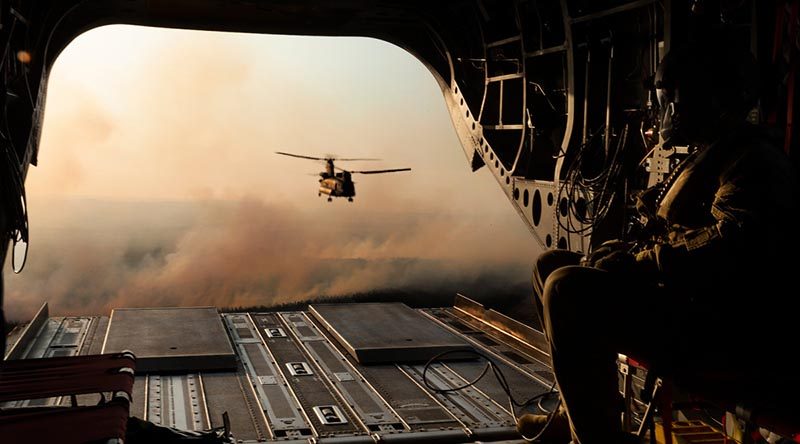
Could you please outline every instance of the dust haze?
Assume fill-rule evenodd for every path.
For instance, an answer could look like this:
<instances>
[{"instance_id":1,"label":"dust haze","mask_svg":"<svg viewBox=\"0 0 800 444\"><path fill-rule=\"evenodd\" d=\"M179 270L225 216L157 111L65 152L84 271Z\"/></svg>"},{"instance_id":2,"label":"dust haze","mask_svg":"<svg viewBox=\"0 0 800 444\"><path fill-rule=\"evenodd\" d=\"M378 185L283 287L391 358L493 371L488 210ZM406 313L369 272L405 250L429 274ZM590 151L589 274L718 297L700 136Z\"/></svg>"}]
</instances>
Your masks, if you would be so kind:
<instances>
[{"instance_id":1,"label":"dust haze","mask_svg":"<svg viewBox=\"0 0 800 444\"><path fill-rule=\"evenodd\" d=\"M28 265L21 275L7 274L7 308L10 319L25 319L46 299L58 314L106 314L115 307L215 305L220 306L273 305L378 290L462 291L484 297L522 283L531 264L505 259L505 253L527 239L488 235L475 229L481 225L464 214L396 214L354 209L350 214L326 214L327 207L307 212L289 204L269 203L252 197L233 201L171 202L133 202L115 203L87 200L50 201L38 214L52 223L38 229ZM342 218L363 217L359 223L348 223ZM63 215L46 215L49 210Z\"/></svg>"},{"instance_id":2,"label":"dust haze","mask_svg":"<svg viewBox=\"0 0 800 444\"><path fill-rule=\"evenodd\" d=\"M539 247L488 171L471 172L448 115L439 87L425 67L402 49L375 40L303 38L184 31L116 26L93 30L75 40L60 56L50 76L38 168L32 168L27 180L31 233L28 265L20 276L6 271L5 311L10 319L26 319L47 299L54 314L107 314L112 307L198 305L232 306L268 305L379 290L462 292L479 297L526 283ZM317 198L318 163L275 155L274 150L320 156L331 153L346 157L376 157L384 160L341 165L353 169L412 167L411 173L357 177L355 203Z\"/></svg>"}]
</instances>

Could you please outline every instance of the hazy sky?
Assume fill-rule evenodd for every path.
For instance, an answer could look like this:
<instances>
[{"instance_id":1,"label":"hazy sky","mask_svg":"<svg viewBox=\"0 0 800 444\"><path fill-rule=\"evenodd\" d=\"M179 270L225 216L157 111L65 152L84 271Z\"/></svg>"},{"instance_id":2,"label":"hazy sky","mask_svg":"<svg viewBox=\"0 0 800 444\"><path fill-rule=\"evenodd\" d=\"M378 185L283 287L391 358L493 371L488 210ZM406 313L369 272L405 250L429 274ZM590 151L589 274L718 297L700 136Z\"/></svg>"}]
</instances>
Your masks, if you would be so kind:
<instances>
[{"instance_id":1,"label":"hazy sky","mask_svg":"<svg viewBox=\"0 0 800 444\"><path fill-rule=\"evenodd\" d=\"M25 317L46 299L55 313L105 313L112 306L269 303L386 288L462 288L467 293L525 280L539 248L487 170L472 173L452 127L438 84L422 64L400 48L373 39L270 36L113 26L93 30L77 38L59 57L50 75L39 166L30 170L27 183L32 237L28 267L20 276L8 276L6 306L10 317ZM312 155L336 154L345 157L378 157L383 161L341 164L354 169L412 167L412 173L356 177L356 202L340 199L330 203L318 197L316 176L323 164L275 155L276 150Z\"/></svg>"}]
</instances>

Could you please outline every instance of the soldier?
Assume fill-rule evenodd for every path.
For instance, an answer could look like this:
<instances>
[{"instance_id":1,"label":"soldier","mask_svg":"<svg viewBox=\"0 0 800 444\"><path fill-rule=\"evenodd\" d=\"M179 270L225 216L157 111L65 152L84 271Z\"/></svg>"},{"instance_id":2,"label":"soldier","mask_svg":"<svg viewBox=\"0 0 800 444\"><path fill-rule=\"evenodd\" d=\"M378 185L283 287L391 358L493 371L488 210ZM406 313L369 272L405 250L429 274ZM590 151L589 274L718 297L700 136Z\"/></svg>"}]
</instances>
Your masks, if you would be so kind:
<instances>
[{"instance_id":1,"label":"soldier","mask_svg":"<svg viewBox=\"0 0 800 444\"><path fill-rule=\"evenodd\" d=\"M790 288L791 267L794 262L781 259L796 252L797 237L793 226L798 205L797 174L790 160L768 135L766 130L747 123L747 116L757 100L756 66L750 53L739 54L728 45L695 46L668 54L658 69L655 84L662 115L660 129L663 146L689 146L690 153L665 182L640 194L639 205L647 227L646 236L635 242L610 241L585 257L566 251L549 251L539 258L534 271L534 289L541 322L549 340L551 356L564 408L545 435L557 439L568 424L575 444L602 444L637 442L635 437L622 433L620 415L623 405L618 389L617 356L618 352L645 362L661 375L671 377L679 384L712 374L725 375L718 391L735 391L738 395L773 396L764 381L781 381L778 371L753 359L740 359L743 351L774 353L788 332L785 288ZM519 422L519 429L526 437L540 432L547 417L542 415L524 415Z\"/></svg>"}]
</instances>

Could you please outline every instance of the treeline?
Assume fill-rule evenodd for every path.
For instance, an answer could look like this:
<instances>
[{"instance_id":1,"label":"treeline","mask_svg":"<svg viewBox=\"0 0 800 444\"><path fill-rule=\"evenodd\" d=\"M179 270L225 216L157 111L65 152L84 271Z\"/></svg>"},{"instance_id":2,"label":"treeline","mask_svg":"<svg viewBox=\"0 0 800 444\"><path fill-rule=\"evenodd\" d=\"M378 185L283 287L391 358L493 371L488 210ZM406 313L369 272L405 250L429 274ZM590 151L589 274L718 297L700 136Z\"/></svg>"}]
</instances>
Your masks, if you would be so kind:
<instances>
[{"instance_id":1,"label":"treeline","mask_svg":"<svg viewBox=\"0 0 800 444\"><path fill-rule=\"evenodd\" d=\"M8 335L14 328L21 324L21 322L12 320L6 320L5 323L5 328L3 333L4 337Z\"/></svg>"},{"instance_id":2,"label":"treeline","mask_svg":"<svg viewBox=\"0 0 800 444\"><path fill-rule=\"evenodd\" d=\"M379 290L336 296L322 296L311 300L271 305L264 305L221 307L220 312L262 312L285 311L306 311L309 304L375 302L401 302L413 308L432 308L453 306L456 294L452 293L430 292L415 290ZM491 308L523 322L528 323L538 324L531 299L530 291L526 285L519 285L500 292L495 291L490 294L474 295L464 295L483 304L487 309Z\"/></svg>"}]
</instances>

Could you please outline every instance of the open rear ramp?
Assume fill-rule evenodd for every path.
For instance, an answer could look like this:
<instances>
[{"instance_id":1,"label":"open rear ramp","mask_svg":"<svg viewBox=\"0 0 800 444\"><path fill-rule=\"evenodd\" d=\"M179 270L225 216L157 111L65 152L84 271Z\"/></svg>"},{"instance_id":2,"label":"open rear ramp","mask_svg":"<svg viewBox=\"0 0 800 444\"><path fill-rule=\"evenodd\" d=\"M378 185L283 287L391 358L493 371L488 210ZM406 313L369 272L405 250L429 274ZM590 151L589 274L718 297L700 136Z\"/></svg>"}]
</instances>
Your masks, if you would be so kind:
<instances>
[{"instance_id":1,"label":"open rear ramp","mask_svg":"<svg viewBox=\"0 0 800 444\"><path fill-rule=\"evenodd\" d=\"M467 299L459 299L460 308L414 309L398 303L330 304L313 305L309 311L218 313L215 308L115 309L111 317L80 317L52 318L45 312L33 323L18 347L22 359L48 356L60 350L76 355L104 345L103 351L133 349L145 369L138 368L133 388L130 414L160 425L198 431L221 426L226 411L234 438L244 443L267 442L372 443L378 442L429 443L519 442L506 394L491 374L465 390L444 394L429 387L446 389L460 386L480 375L487 361L474 355L432 364L426 371L426 360L444 351L479 352L496 362L510 383L513 396L520 401L549 391L552 384L547 355L533 343L465 310ZM49 405L68 403L68 399L52 398ZM74 332L80 340L73 347L71 336Z\"/></svg>"}]
</instances>

